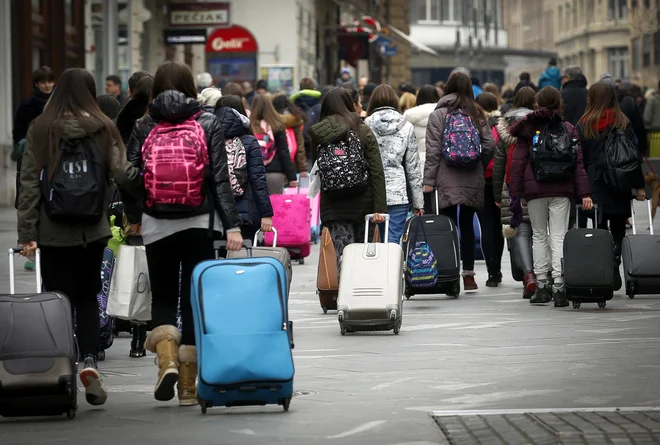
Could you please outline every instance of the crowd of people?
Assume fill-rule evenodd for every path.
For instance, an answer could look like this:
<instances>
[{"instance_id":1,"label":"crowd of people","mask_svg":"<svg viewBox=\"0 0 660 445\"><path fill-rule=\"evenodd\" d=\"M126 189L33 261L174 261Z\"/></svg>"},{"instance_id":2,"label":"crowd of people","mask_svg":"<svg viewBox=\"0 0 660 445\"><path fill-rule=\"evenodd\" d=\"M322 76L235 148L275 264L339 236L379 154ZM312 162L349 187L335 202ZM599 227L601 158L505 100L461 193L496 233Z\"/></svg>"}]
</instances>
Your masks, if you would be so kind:
<instances>
[{"instance_id":1,"label":"crowd of people","mask_svg":"<svg viewBox=\"0 0 660 445\"><path fill-rule=\"evenodd\" d=\"M364 238L364 217L370 213L377 224L390 215L389 241L399 243L410 214L437 213L447 215L460 227L463 288L476 291L474 214L482 224L481 242L488 271L486 286L496 287L502 282L502 257L506 238L510 239L517 267L524 271L523 296L533 303L554 302L555 307L567 307L561 267L562 247L574 203L581 204L580 224L584 226L598 203L598 226L611 230L615 244L617 290L622 286L619 271L622 242L630 212L629 194L612 194L602 182L607 134L620 130L642 153L645 149L644 119L653 126L660 117L660 93L650 94L642 112L639 101L628 94L630 90L605 73L590 89L578 66L558 70L553 60L537 88L526 74L515 88L482 85L464 68L457 68L446 81L417 88L404 82L398 89L354 78L344 70L334 86L319 87L310 77L300 80L300 90L291 96L269 94L264 82L214 86L207 72L195 78L187 65L167 61L153 74L138 71L130 77L126 97L114 75L106 80L106 95L98 97L93 76L83 69L67 69L57 81L49 67L34 71L35 94L18 108L14 134L20 166L17 184L18 236L28 258L40 247L44 289L66 293L77 311L79 343L84 363L81 377L90 404L104 404L107 396L98 367L99 316L96 297L101 285L99 273L103 251L111 234L107 203L118 192L124 205L121 224L127 241L145 246L152 288L152 330L147 338L145 324L133 326L145 345L134 344L130 356L143 357L143 347L158 355L158 379L154 392L156 400L172 400L177 387L180 405L195 405L197 369L189 282L195 264L215 257L213 240L225 239L227 251L237 250L258 231L271 232L273 211L269 197L293 186L317 164L325 180L321 189L320 220L329 230L340 262L343 248ZM83 138L93 154L105 206L93 215L85 203L59 202L44 191L43 183L55 180L62 158L62 147L79 147ZM547 127L566 138L574 155L557 180L545 181L534 153ZM157 179L167 161L168 148L189 154L184 194L171 191ZM352 163L350 169L323 171L333 161L322 147L335 146ZM633 181L637 200L645 199L642 171ZM60 217L65 212L88 213L73 222ZM184 135L189 143L171 146L172 134ZM179 300L183 331L175 327Z\"/></svg>"}]
</instances>

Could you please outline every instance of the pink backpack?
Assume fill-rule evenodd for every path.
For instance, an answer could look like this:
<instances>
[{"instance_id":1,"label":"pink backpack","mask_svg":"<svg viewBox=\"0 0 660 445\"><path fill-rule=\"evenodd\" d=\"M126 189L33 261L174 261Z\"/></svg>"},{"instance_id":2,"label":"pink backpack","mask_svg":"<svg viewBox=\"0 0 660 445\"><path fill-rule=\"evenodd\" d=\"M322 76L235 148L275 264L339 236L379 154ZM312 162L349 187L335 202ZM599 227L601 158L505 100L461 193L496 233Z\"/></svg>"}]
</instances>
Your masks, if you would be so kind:
<instances>
[{"instance_id":1,"label":"pink backpack","mask_svg":"<svg viewBox=\"0 0 660 445\"><path fill-rule=\"evenodd\" d=\"M298 149L297 142L294 128L287 128L286 131L287 142L290 154L292 161L294 161Z\"/></svg>"},{"instance_id":2,"label":"pink backpack","mask_svg":"<svg viewBox=\"0 0 660 445\"><path fill-rule=\"evenodd\" d=\"M255 133L254 135L258 142L260 146L263 161L265 166L269 165L271 163L275 156L277 148L275 144L275 140L272 131L270 127L266 122L262 120L260 124L261 128L263 132L259 133Z\"/></svg>"},{"instance_id":3,"label":"pink backpack","mask_svg":"<svg viewBox=\"0 0 660 445\"><path fill-rule=\"evenodd\" d=\"M175 124L164 122L157 124L150 133L142 147L143 171L143 178L146 191L146 206L151 208L155 205L199 207L203 204L206 198L204 185L206 168L209 164L208 149L205 132L196 119L200 114L196 114L183 122Z\"/></svg>"}]
</instances>

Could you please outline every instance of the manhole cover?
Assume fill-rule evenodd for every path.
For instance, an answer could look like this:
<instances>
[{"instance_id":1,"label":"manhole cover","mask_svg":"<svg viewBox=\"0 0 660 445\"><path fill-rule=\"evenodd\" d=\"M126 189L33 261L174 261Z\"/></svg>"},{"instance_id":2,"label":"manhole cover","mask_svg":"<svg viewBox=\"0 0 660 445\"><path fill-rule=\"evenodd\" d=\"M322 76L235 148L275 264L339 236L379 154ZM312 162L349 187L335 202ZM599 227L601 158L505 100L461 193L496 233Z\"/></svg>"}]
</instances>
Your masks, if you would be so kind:
<instances>
[{"instance_id":1,"label":"manhole cover","mask_svg":"<svg viewBox=\"0 0 660 445\"><path fill-rule=\"evenodd\" d=\"M294 391L293 393L293 397L302 397L307 396L314 395L318 394L318 392L303 390L299 390L301 391Z\"/></svg>"}]
</instances>

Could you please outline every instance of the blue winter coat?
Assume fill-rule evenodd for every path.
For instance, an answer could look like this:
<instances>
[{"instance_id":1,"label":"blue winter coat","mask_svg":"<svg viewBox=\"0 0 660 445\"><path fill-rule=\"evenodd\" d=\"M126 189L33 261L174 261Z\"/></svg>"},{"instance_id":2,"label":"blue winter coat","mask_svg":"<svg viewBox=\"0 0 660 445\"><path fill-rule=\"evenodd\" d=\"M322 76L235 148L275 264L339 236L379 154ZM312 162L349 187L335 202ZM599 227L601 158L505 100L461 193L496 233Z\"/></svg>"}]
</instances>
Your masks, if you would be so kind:
<instances>
[{"instance_id":1,"label":"blue winter coat","mask_svg":"<svg viewBox=\"0 0 660 445\"><path fill-rule=\"evenodd\" d=\"M261 223L261 218L274 216L270 200L266 179L266 170L264 165L260 147L255 137L250 134L250 122L248 118L242 115L232 108L223 107L214 111L220 121L226 139L240 137L246 151L249 185L247 190L243 196L236 198L236 205L244 225L259 227Z\"/></svg>"},{"instance_id":2,"label":"blue winter coat","mask_svg":"<svg viewBox=\"0 0 660 445\"><path fill-rule=\"evenodd\" d=\"M542 74L539 81L539 89L543 88L547 86L551 86L557 89L561 89L561 73L559 69L555 66L548 66L546 70Z\"/></svg>"}]
</instances>

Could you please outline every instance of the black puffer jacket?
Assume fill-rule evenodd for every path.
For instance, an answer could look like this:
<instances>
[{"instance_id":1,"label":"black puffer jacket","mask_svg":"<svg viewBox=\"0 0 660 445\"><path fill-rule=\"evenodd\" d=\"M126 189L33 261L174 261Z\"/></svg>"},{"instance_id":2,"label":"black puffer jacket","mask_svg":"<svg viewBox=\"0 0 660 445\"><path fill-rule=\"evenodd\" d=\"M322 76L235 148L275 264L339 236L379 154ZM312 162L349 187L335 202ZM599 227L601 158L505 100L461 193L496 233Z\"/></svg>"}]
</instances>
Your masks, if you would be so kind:
<instances>
[{"instance_id":1,"label":"black puffer jacket","mask_svg":"<svg viewBox=\"0 0 660 445\"><path fill-rule=\"evenodd\" d=\"M135 127L127 147L127 159L134 166L142 168L142 146L149 134L160 121L179 123L198 113L196 120L203 128L206 136L213 182L211 192L213 199L213 206L220 217L225 230L240 227L240 217L238 213L230 185L225 146L225 139L220 122L212 113L202 112L201 106L195 99L187 97L182 93L174 90L169 90L162 93L151 102L149 109L150 114L141 120ZM141 219L140 211L127 203L125 210L130 223L139 223Z\"/></svg>"},{"instance_id":2,"label":"black puffer jacket","mask_svg":"<svg viewBox=\"0 0 660 445\"><path fill-rule=\"evenodd\" d=\"M215 114L221 123L226 140L239 137L246 151L249 187L243 196L236 198L237 207L244 224L249 225L259 226L263 217L272 217L273 213L266 180L266 169L264 165L260 147L255 137L249 134L250 120L230 107L217 108Z\"/></svg>"}]
</instances>

